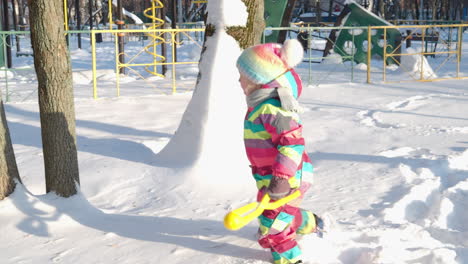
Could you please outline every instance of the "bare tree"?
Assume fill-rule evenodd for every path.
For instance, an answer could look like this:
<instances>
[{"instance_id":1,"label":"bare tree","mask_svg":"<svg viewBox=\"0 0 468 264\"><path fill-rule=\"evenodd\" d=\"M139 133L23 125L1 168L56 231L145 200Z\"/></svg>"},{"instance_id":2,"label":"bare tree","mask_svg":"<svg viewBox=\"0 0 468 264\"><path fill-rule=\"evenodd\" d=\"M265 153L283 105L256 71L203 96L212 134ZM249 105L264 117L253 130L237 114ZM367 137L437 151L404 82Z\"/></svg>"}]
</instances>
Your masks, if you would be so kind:
<instances>
[{"instance_id":1,"label":"bare tree","mask_svg":"<svg viewBox=\"0 0 468 264\"><path fill-rule=\"evenodd\" d=\"M16 162L11 140L6 118L5 111L0 92L0 152L0 200L4 199L14 191L16 184L15 180L21 182Z\"/></svg>"},{"instance_id":2,"label":"bare tree","mask_svg":"<svg viewBox=\"0 0 468 264\"><path fill-rule=\"evenodd\" d=\"M63 0L28 0L28 5L30 12L31 40L34 53L34 62L38 83L40 116L45 169L46 187L47 192L53 191L64 197L68 197L77 193L77 184L79 184L79 175L76 142L75 125L75 117L71 67L64 29Z\"/></svg>"}]
</instances>

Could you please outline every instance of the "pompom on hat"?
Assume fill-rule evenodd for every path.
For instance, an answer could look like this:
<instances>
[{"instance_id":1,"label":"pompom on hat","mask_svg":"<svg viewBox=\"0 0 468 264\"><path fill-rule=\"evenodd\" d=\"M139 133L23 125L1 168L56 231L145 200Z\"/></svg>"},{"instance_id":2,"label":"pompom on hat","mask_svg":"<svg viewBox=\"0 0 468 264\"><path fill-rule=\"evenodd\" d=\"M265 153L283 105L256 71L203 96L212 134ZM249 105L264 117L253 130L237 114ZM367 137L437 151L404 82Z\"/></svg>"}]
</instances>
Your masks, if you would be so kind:
<instances>
[{"instance_id":1,"label":"pompom on hat","mask_svg":"<svg viewBox=\"0 0 468 264\"><path fill-rule=\"evenodd\" d=\"M290 69L291 69L300 63L303 58L303 48L299 41L295 39L287 39L283 45L276 43L269 43L252 46L244 50L237 60L237 68L241 74L256 84L266 84L272 81Z\"/></svg>"}]
</instances>

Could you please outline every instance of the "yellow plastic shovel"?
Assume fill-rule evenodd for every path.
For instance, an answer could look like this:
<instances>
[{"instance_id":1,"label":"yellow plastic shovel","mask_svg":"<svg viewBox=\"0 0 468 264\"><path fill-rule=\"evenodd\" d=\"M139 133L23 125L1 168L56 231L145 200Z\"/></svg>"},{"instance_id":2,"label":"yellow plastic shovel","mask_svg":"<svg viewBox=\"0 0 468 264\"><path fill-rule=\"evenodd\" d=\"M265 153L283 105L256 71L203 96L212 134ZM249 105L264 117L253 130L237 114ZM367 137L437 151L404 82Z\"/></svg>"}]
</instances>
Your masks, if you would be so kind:
<instances>
[{"instance_id":1,"label":"yellow plastic shovel","mask_svg":"<svg viewBox=\"0 0 468 264\"><path fill-rule=\"evenodd\" d=\"M271 202L269 201L271 200L269 195L265 194L260 202L254 202L241 207L230 212L225 216L224 221L224 225L227 229L232 230L237 230L243 227L247 224L254 219L258 217L262 214L264 210L272 210L284 205L297 198L301 196L301 190L297 190L289 195L281 199Z\"/></svg>"}]
</instances>

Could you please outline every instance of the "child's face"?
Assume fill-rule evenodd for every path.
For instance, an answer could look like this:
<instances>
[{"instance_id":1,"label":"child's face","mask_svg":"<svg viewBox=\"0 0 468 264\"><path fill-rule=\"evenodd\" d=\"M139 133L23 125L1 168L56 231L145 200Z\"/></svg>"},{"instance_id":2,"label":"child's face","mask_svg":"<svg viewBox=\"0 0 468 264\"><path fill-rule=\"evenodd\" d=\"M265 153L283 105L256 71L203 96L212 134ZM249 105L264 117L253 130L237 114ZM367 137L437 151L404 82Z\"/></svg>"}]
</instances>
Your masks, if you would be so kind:
<instances>
[{"instance_id":1,"label":"child's face","mask_svg":"<svg viewBox=\"0 0 468 264\"><path fill-rule=\"evenodd\" d=\"M241 74L239 80L241 86L243 90L245 95L247 96L251 94L259 85L251 81L247 78Z\"/></svg>"}]
</instances>

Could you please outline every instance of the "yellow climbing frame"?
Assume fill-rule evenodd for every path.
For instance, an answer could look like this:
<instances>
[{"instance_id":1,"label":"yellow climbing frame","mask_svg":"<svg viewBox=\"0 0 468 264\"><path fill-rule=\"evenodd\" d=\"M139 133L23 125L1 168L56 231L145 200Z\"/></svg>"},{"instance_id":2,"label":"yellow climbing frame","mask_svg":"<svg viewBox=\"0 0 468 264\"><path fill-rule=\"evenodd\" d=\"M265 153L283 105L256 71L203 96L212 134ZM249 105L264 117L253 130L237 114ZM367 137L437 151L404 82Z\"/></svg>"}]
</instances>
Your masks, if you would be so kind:
<instances>
[{"instance_id":1,"label":"yellow climbing frame","mask_svg":"<svg viewBox=\"0 0 468 264\"><path fill-rule=\"evenodd\" d=\"M373 31L379 30L383 30L383 42L386 48L384 48L383 63L383 75L382 80L386 83L392 83L387 80L387 67L386 62L388 58L392 59L399 66L403 66L396 59L396 57L403 56L415 56L415 55L423 57L429 55L447 55L447 58L434 70L435 74L444 64L448 63L449 59L453 57L456 59L456 76L454 77L436 78L438 77L430 78L425 78L423 64L419 68L419 72L417 76L411 76L412 80L405 80L391 81L394 82L401 82L412 81L425 82L454 79L468 79L468 76L460 76L460 68L462 53L462 47L463 43L462 38L462 33L466 27L468 29L468 24L449 24L445 25L414 25L392 26L369 26L367 31L368 37L368 50L371 50L371 35ZM399 47L392 47L387 44L386 37L387 36L386 31L389 29L396 29L400 30L410 28L412 32L413 30L418 29L421 31L422 42L421 46L424 46L425 36L425 29L444 28L450 28L457 29L457 34L456 49L452 50L449 49L444 51L434 52L428 52L404 53L398 52L398 48L411 36L407 36L404 40L403 38ZM367 61L367 83L371 83L371 67L372 69L371 59L372 53L368 52ZM404 67L401 67L404 71Z\"/></svg>"},{"instance_id":2,"label":"yellow climbing frame","mask_svg":"<svg viewBox=\"0 0 468 264\"><path fill-rule=\"evenodd\" d=\"M165 42L164 36L163 38L164 33L156 32L145 33L146 35L151 38L150 44L144 47L145 52L153 56L153 63L145 65L145 70L155 76L164 77L164 75L157 72L157 65L159 65L165 61L165 57L157 53L157 47ZM152 30L162 28L164 24L164 20L157 16L157 9L164 8L163 3L159 0L151 0L151 7L144 10L143 14L152 20L152 23L148 30Z\"/></svg>"},{"instance_id":3,"label":"yellow climbing frame","mask_svg":"<svg viewBox=\"0 0 468 264\"><path fill-rule=\"evenodd\" d=\"M132 33L161 35L166 34L170 35L170 37L167 41L172 50L172 60L169 62L166 61L157 63L160 65L172 65L172 93L176 93L176 65L198 64L198 61L190 61L176 62L174 57L175 55L175 50L178 42L176 40L178 34L185 34L191 32L197 32L202 33L206 29L202 28L195 28L191 29L147 29L131 30L127 29L119 30L91 30L92 62L93 93L93 98L98 99L97 78L97 71L96 48L96 34L100 33L102 34L109 33L114 35L115 49L117 51L118 49L117 35L120 34L133 34ZM119 69L123 67L130 69L135 66L145 66L152 65L154 64L136 63L129 61L125 63L119 63L118 57L118 53L116 52L116 83L117 91L116 95L120 97L120 73Z\"/></svg>"}]
</instances>

